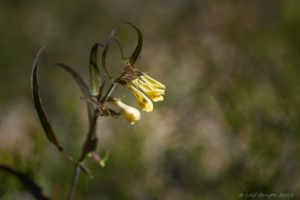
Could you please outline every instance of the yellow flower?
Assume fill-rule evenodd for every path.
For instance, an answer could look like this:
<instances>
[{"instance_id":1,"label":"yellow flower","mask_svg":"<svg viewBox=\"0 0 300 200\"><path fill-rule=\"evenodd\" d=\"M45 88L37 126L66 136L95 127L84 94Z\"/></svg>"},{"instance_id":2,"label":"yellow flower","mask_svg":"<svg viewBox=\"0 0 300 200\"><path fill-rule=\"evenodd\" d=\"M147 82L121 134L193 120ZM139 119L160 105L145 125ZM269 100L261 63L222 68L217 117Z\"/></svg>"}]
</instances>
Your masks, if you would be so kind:
<instances>
[{"instance_id":1,"label":"yellow flower","mask_svg":"<svg viewBox=\"0 0 300 200\"><path fill-rule=\"evenodd\" d=\"M161 95L165 95L164 94L165 89L163 88L164 86L158 82L161 85L155 84L157 85L151 84L149 84L142 81L138 79L136 79L132 81L132 84L144 91L154 102L161 101L165 100L164 99Z\"/></svg>"},{"instance_id":2,"label":"yellow flower","mask_svg":"<svg viewBox=\"0 0 300 200\"><path fill-rule=\"evenodd\" d=\"M140 115L141 115L139 111L135 108L127 105L118 100L111 100L113 101L109 101L112 103L121 110L122 113L126 120L132 125L137 121L140 119Z\"/></svg>"},{"instance_id":3,"label":"yellow flower","mask_svg":"<svg viewBox=\"0 0 300 200\"><path fill-rule=\"evenodd\" d=\"M153 110L153 104L150 99L143 94L143 93L133 86L129 84L128 83L125 87L131 90L135 96L140 106L140 107L143 111L150 112Z\"/></svg>"},{"instance_id":4,"label":"yellow flower","mask_svg":"<svg viewBox=\"0 0 300 200\"><path fill-rule=\"evenodd\" d=\"M140 79L142 80L150 86L155 89L160 89L164 91L165 91L165 86L159 82L153 79L145 74L142 75L138 77L142 78Z\"/></svg>"}]
</instances>

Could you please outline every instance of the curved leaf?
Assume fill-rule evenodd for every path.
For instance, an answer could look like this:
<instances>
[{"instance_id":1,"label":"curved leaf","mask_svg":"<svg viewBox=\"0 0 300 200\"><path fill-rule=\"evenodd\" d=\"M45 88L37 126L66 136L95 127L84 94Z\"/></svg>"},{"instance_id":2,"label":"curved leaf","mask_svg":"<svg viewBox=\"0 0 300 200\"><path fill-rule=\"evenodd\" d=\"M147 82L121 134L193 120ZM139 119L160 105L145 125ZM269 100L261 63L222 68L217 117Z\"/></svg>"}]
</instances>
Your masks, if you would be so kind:
<instances>
[{"instance_id":1,"label":"curved leaf","mask_svg":"<svg viewBox=\"0 0 300 200\"><path fill-rule=\"evenodd\" d=\"M127 60L127 59L123 46L120 41L117 37L113 36L114 39L117 43L120 49L122 57L123 62L129 62ZM127 63L123 63L125 64Z\"/></svg>"},{"instance_id":2,"label":"curved leaf","mask_svg":"<svg viewBox=\"0 0 300 200\"><path fill-rule=\"evenodd\" d=\"M88 85L86 82L79 73L76 69L69 65L65 63L60 62L56 62L52 64L51 65L51 66L55 66L55 65L63 68L67 70L73 77L77 83L81 90L84 95L84 96L89 97L90 95L90 93ZM88 108L88 112L89 120L91 120L93 116L94 112L94 108L91 104L87 103Z\"/></svg>"},{"instance_id":3,"label":"curved leaf","mask_svg":"<svg viewBox=\"0 0 300 200\"><path fill-rule=\"evenodd\" d=\"M99 45L103 46L102 45L101 43L95 43L92 48L91 50L90 59L90 64L89 68L90 74L90 84L92 92L92 95L96 96L99 94L99 90L101 86L101 81L98 67L97 60L97 55L98 47Z\"/></svg>"},{"instance_id":4,"label":"curved leaf","mask_svg":"<svg viewBox=\"0 0 300 200\"><path fill-rule=\"evenodd\" d=\"M67 156L62 147L55 134L48 118L42 105L39 91L38 80L38 75L37 75L40 58L43 51L47 46L43 46L38 53L33 66L31 81L32 90L32 94L34 102L35 107L39 117L40 121L49 141L56 145L59 150L62 154L71 164L76 165L76 163L68 156Z\"/></svg>"},{"instance_id":5,"label":"curved leaf","mask_svg":"<svg viewBox=\"0 0 300 200\"><path fill-rule=\"evenodd\" d=\"M103 52L102 57L102 64L107 76L108 76L113 83L114 84L115 84L114 81L109 72L106 65L106 58L107 52L109 48L110 44L115 32L116 28L114 28L111 33L108 41Z\"/></svg>"},{"instance_id":6,"label":"curved leaf","mask_svg":"<svg viewBox=\"0 0 300 200\"><path fill-rule=\"evenodd\" d=\"M32 74L32 93L34 101L34 104L39 116L40 121L43 127L50 142L51 142L56 145L59 149L63 149L62 148L57 138L56 137L54 132L47 117L42 105L40 97L38 82L37 77L39 76L37 75L38 67L41 55L43 51L47 46L44 46L38 53L36 59L34 63Z\"/></svg>"},{"instance_id":7,"label":"curved leaf","mask_svg":"<svg viewBox=\"0 0 300 200\"><path fill-rule=\"evenodd\" d=\"M80 88L82 92L85 96L89 96L90 94L89 88L87 83L86 82L76 69L69 65L65 63L61 62L56 62L50 65L53 66L59 66L67 70L73 77L77 83Z\"/></svg>"},{"instance_id":8,"label":"curved leaf","mask_svg":"<svg viewBox=\"0 0 300 200\"><path fill-rule=\"evenodd\" d=\"M74 78L81 90L85 97L89 97L90 95L90 93L88 85L84 80L80 74L71 66L67 64L59 62L55 62L57 63L54 63L50 66L56 65L61 67L67 70ZM94 134L92 139L92 143L90 151L92 151L96 150L98 141L98 138L96 133L97 131L97 125L94 130ZM87 102L88 114L90 124L92 119L93 118L95 109L93 105ZM104 82L101 86L99 95L101 95L101 92L104 85Z\"/></svg>"},{"instance_id":9,"label":"curved leaf","mask_svg":"<svg viewBox=\"0 0 300 200\"><path fill-rule=\"evenodd\" d=\"M0 169L1 169L14 175L19 179L26 188L28 188L35 198L39 200L48 200L51 198L46 197L43 193L42 188L37 185L29 176L25 174L10 167L4 165L0 165Z\"/></svg>"},{"instance_id":10,"label":"curved leaf","mask_svg":"<svg viewBox=\"0 0 300 200\"><path fill-rule=\"evenodd\" d=\"M143 46L143 39L142 34L139 29L132 24L128 22L122 22L130 25L138 32L139 39L138 40L138 44L135 50L131 56L129 61L132 66L134 65L136 61L139 57L140 54Z\"/></svg>"}]
</instances>

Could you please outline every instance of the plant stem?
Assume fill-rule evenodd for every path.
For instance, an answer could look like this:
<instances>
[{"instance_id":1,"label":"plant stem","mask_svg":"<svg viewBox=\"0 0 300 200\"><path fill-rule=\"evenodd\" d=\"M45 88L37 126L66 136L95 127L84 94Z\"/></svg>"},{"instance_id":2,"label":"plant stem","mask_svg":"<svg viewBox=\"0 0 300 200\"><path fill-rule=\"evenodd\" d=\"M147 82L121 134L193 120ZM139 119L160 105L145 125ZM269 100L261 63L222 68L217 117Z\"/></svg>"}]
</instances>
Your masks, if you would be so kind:
<instances>
[{"instance_id":1,"label":"plant stem","mask_svg":"<svg viewBox=\"0 0 300 200\"><path fill-rule=\"evenodd\" d=\"M116 86L118 84L114 83L116 84L112 84L105 96L101 99L100 103L104 104L104 102L106 102L108 98Z\"/></svg>"},{"instance_id":2,"label":"plant stem","mask_svg":"<svg viewBox=\"0 0 300 200\"><path fill-rule=\"evenodd\" d=\"M67 155L64 151L61 151L62 154L68 162L75 166L77 166L77 165L73 160L72 158Z\"/></svg>"},{"instance_id":3,"label":"plant stem","mask_svg":"<svg viewBox=\"0 0 300 200\"><path fill-rule=\"evenodd\" d=\"M107 100L108 98L111 94L115 88L119 80L126 74L126 70L119 76L120 77L116 79L112 85L111 85L106 94L101 100L100 103L104 104Z\"/></svg>"},{"instance_id":4,"label":"plant stem","mask_svg":"<svg viewBox=\"0 0 300 200\"><path fill-rule=\"evenodd\" d=\"M76 188L76 187L80 173L80 171L81 171L79 166L76 166L74 172L72 182L71 188L69 194L68 200L72 200L74 196Z\"/></svg>"},{"instance_id":5,"label":"plant stem","mask_svg":"<svg viewBox=\"0 0 300 200\"><path fill-rule=\"evenodd\" d=\"M95 113L90 125L89 133L88 134L84 148L84 149L80 158L75 168L73 176L71 188L69 194L68 200L72 200L74 196L76 188L76 187L80 173L81 169L80 170L79 164L82 162L89 151L90 146L91 142L91 141L96 124L97 118L98 120L98 115L96 115L97 110L95 110Z\"/></svg>"},{"instance_id":6,"label":"plant stem","mask_svg":"<svg viewBox=\"0 0 300 200\"><path fill-rule=\"evenodd\" d=\"M87 137L86 142L84 146L84 149L78 163L82 162L83 161L85 157L88 153L90 149L91 140L93 135L97 120L99 115L96 115L97 110L96 108L94 115L93 119L92 119L89 132Z\"/></svg>"},{"instance_id":7,"label":"plant stem","mask_svg":"<svg viewBox=\"0 0 300 200\"><path fill-rule=\"evenodd\" d=\"M96 109L94 115L94 116L91 122L88 135L84 146L84 149L76 166L75 165L75 170L73 176L71 188L69 194L68 200L72 200L74 196L76 188L81 169L80 170L79 164L84 160L86 156L89 152L92 138L96 124L99 115L96 114L98 110L99 109ZM107 100L110 95L115 88L117 84L116 85L117 81L116 82L112 84L110 88L108 90L105 96L101 99L101 103L104 104ZM123 77L126 73L127 72L123 72L117 80L118 80Z\"/></svg>"}]
</instances>

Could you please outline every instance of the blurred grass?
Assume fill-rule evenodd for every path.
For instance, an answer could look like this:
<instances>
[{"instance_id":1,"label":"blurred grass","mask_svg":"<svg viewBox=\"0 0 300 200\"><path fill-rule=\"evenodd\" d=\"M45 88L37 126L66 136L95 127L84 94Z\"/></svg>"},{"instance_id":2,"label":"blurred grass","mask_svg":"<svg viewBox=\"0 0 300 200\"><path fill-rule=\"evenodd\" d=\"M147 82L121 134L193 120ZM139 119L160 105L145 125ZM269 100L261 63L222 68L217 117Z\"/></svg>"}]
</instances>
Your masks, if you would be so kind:
<instances>
[{"instance_id":1,"label":"blurred grass","mask_svg":"<svg viewBox=\"0 0 300 200\"><path fill-rule=\"evenodd\" d=\"M36 115L31 97L30 78L33 62L37 52L44 45L49 44L41 59L40 80L42 101L58 136L69 154L77 160L88 127L85 102L78 98L82 95L70 76L61 69L48 67L52 62L61 61L71 64L88 78L88 60L91 47L96 42L106 42L113 27L117 26L116 36L122 41L128 57L136 46L137 34L132 28L119 22L130 21L142 31L144 38L143 58L135 66L166 85L165 101L154 104L154 112L143 113L140 121L131 127L123 118L117 120L110 118L101 119L100 125L98 154L103 155L110 148L111 155L105 168L89 163L94 175L94 179L81 175L75 199L239 199L239 193L293 193L296 198L300 195L299 153L299 114L300 88L299 70L300 18L298 1L166 1L162 2L157 0L148 2L135 0L124 2L114 0L109 2L87 1L58 1L44 2L36 1L13 1L0 1L0 162L10 165L30 174L44 188L46 193L54 199L65 199L70 186L73 169L47 140ZM30 199L30 196L15 178L0 172L0 199ZM109 51L107 61L114 77L118 75L121 56L115 43ZM137 107L133 94L119 86L114 93L117 98L126 94L125 102Z\"/></svg>"}]
</instances>

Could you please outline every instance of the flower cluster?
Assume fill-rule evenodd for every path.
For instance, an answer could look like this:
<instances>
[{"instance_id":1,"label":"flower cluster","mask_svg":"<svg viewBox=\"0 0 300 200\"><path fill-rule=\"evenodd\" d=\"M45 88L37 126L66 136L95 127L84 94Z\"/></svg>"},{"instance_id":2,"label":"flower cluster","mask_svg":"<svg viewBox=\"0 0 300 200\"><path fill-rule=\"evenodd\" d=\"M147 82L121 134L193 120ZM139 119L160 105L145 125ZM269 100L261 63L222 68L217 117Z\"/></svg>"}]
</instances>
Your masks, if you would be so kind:
<instances>
[{"instance_id":1,"label":"flower cluster","mask_svg":"<svg viewBox=\"0 0 300 200\"><path fill-rule=\"evenodd\" d=\"M165 92L165 86L159 82L153 79L141 71L135 68L135 63L140 55L142 48L143 44L143 40L142 35L139 29L133 25L127 22L123 22L132 26L138 33L139 38L137 47L129 59L127 59L124 49L119 39L114 36L114 29L104 50L102 58L102 64L107 75L113 83L114 86L117 82L126 88L132 91L135 96L142 111L151 112L153 109L153 105L152 101L155 102L164 100L163 96ZM106 54L112 38L116 41L120 49L124 66L123 71L119 78L114 80L110 74L106 66ZM140 119L139 111L131 107L126 105L118 100L110 96L110 94L114 87L112 86L106 96L100 102L100 107L104 116L109 116L109 112L113 116L118 115L108 108L109 111L108 114L104 113L103 104L105 103L106 99L113 104L119 108L126 119L132 124L136 121ZM95 87L95 91L97 92L99 88ZM97 83L93 85L97 85Z\"/></svg>"},{"instance_id":2,"label":"flower cluster","mask_svg":"<svg viewBox=\"0 0 300 200\"><path fill-rule=\"evenodd\" d=\"M153 105L152 101L156 102L164 100L163 96L165 92L165 86L159 82L153 79L144 73L136 69L131 69L133 68L127 66L128 69L126 75L118 82L126 88L130 90L135 96L138 103L142 111L151 112L153 109ZM120 109L124 117L133 125L136 121L140 119L140 114L138 110L132 107L126 105L119 100L113 99L108 100Z\"/></svg>"},{"instance_id":3,"label":"flower cluster","mask_svg":"<svg viewBox=\"0 0 300 200\"><path fill-rule=\"evenodd\" d=\"M153 105L150 99L155 102L159 101L163 101L163 96L165 91L165 87L164 85L148 76L139 70L133 69L133 71L136 75L137 76L130 75L132 74L127 74L126 78L124 78L128 80L124 86L129 89L133 92L142 110L147 112L151 112L153 109ZM140 92L143 91L144 93Z\"/></svg>"}]
</instances>

